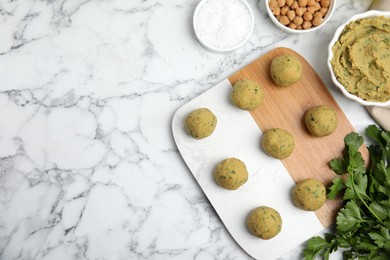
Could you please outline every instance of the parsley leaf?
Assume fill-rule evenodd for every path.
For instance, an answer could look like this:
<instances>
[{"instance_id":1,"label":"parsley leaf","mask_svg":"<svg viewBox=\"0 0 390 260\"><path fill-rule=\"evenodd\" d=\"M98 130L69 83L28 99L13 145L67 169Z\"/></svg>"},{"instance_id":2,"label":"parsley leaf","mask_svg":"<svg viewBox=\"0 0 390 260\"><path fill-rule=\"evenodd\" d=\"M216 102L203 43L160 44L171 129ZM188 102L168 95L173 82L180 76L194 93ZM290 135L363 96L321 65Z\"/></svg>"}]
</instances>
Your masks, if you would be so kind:
<instances>
[{"instance_id":1,"label":"parsley leaf","mask_svg":"<svg viewBox=\"0 0 390 260\"><path fill-rule=\"evenodd\" d=\"M363 220L358 206L354 200L348 202L344 208L340 209L340 211L336 219L336 230L340 232L341 233L353 233L359 228L361 223Z\"/></svg>"},{"instance_id":2,"label":"parsley leaf","mask_svg":"<svg viewBox=\"0 0 390 260\"><path fill-rule=\"evenodd\" d=\"M370 204L370 209L380 220L384 220L390 217L390 200L385 200L387 201L381 201L377 202L375 201Z\"/></svg>"},{"instance_id":3,"label":"parsley leaf","mask_svg":"<svg viewBox=\"0 0 390 260\"><path fill-rule=\"evenodd\" d=\"M359 174L356 173L355 175L349 175L347 180L344 184L348 187L347 188L344 195L344 200L349 200L354 199L359 200L357 199L361 198L365 200L371 200L371 198L366 194L366 190L368 185L368 182L367 175Z\"/></svg>"},{"instance_id":4,"label":"parsley leaf","mask_svg":"<svg viewBox=\"0 0 390 260\"><path fill-rule=\"evenodd\" d=\"M330 168L338 175L347 175L335 177L327 192L328 199L333 199L342 193L344 205L337 214L336 221L336 234L325 234L325 238L314 237L308 241L304 254L305 260L310 260L319 256L325 259L329 259L329 255L340 248L346 248L343 252L343 259L349 259L386 260L390 259L390 133L376 126L372 125L367 127L366 134L375 143L368 147L370 162L367 168L359 150L365 140L356 133L352 132L345 136L344 140L345 146L342 157L333 159L329 163Z\"/></svg>"},{"instance_id":5,"label":"parsley leaf","mask_svg":"<svg viewBox=\"0 0 390 260\"><path fill-rule=\"evenodd\" d=\"M322 255L325 259L329 259L329 254L336 250L337 250L337 243L335 238L336 237L329 234L328 233L325 239L321 237L317 236L312 238L308 241L307 246L304 251L304 254L305 260L314 260L318 255Z\"/></svg>"},{"instance_id":6,"label":"parsley leaf","mask_svg":"<svg viewBox=\"0 0 390 260\"><path fill-rule=\"evenodd\" d=\"M374 242L378 247L383 248L385 247L386 243L390 241L390 234L389 229L387 229L383 227L381 227L379 231L380 232L372 232L368 233L369 236Z\"/></svg>"},{"instance_id":7,"label":"parsley leaf","mask_svg":"<svg viewBox=\"0 0 390 260\"><path fill-rule=\"evenodd\" d=\"M327 196L329 200L330 199L334 199L342 192L346 189L346 185L344 183L343 179L340 177L335 177L332 182L333 184L329 187Z\"/></svg>"},{"instance_id":8,"label":"parsley leaf","mask_svg":"<svg viewBox=\"0 0 390 260\"><path fill-rule=\"evenodd\" d=\"M347 169L345 160L342 158L335 158L329 162L329 164L331 168L335 173L339 175L343 175L343 174L347 173Z\"/></svg>"}]
</instances>

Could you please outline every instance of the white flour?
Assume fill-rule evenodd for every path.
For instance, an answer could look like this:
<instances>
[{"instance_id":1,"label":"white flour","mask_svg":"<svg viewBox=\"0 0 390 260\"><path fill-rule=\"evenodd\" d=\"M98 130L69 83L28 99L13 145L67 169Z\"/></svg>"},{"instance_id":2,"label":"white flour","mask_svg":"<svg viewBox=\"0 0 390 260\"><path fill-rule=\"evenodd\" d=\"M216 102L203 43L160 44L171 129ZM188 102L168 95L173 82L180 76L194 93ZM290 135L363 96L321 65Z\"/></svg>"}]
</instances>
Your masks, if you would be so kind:
<instances>
[{"instance_id":1,"label":"white flour","mask_svg":"<svg viewBox=\"0 0 390 260\"><path fill-rule=\"evenodd\" d=\"M250 12L245 4L240 0L207 0L200 8L197 15L194 20L194 27L197 32L198 38L205 44L218 49L229 49L235 47L243 42L251 31L252 25L252 20Z\"/></svg>"}]
</instances>

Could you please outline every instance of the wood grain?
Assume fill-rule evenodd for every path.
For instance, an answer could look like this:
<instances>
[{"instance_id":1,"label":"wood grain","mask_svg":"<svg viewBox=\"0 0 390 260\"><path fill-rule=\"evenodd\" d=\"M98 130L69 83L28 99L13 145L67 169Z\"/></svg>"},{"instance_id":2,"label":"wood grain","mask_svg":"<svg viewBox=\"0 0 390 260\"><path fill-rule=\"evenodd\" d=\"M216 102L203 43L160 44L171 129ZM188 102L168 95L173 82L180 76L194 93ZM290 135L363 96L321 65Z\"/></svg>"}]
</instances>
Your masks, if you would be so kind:
<instances>
[{"instance_id":1,"label":"wood grain","mask_svg":"<svg viewBox=\"0 0 390 260\"><path fill-rule=\"evenodd\" d=\"M321 181L328 187L335 175L328 165L330 160L341 155L344 148L343 138L349 133L355 130L318 75L306 60L300 55L291 49L285 48L278 48L269 52L228 78L232 85L237 81L245 78L260 83L265 91L265 97L261 107L250 112L252 116L263 133L264 132L274 127L285 129L291 132L294 136L296 144L294 151L290 157L282 160L283 164L295 182L299 181L306 178L315 178ZM272 60L277 56L283 54L293 54L300 58L303 68L303 74L301 80L290 87L279 87L274 84L270 76L270 65ZM319 105L326 105L335 109L338 119L338 127L331 135L324 137L314 137L309 134L306 128L303 118L306 111L310 108ZM332 201L327 200L324 206L315 213L324 227L327 227L335 222L335 217L342 204L341 199ZM367 150L363 148L364 157L366 157ZM270 157L270 160L275 159Z\"/></svg>"}]
</instances>

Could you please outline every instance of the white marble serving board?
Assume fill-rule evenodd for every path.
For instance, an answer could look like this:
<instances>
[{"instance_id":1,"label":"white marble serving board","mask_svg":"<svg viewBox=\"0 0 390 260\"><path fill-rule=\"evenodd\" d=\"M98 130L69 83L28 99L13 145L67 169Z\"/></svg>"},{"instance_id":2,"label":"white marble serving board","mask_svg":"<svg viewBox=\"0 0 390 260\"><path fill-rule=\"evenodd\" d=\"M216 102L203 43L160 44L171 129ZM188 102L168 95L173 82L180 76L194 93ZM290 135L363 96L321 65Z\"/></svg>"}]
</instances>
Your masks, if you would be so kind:
<instances>
[{"instance_id":1,"label":"white marble serving board","mask_svg":"<svg viewBox=\"0 0 390 260\"><path fill-rule=\"evenodd\" d=\"M290 195L291 189L295 184L280 160L275 159L265 154L260 146L261 131L249 112L237 108L230 101L230 95L232 88L230 81L226 79L211 89L207 91L178 109L173 118L172 127L174 138L182 157L227 229L235 240L248 254L257 259L276 259L324 229L314 212L302 211L293 205ZM277 236L269 240L262 240L250 234L247 229L245 223L247 216L252 209L259 206L267 206L275 208L281 215L283 222L282 230ZM249 174L249 179L242 187L234 191L224 189L217 185L212 176L213 169L220 161L231 157L238 158L246 164ZM217 126L213 134L207 138L199 140L193 138L185 132L184 120L191 111L207 106L216 116L218 121Z\"/></svg>"}]
</instances>

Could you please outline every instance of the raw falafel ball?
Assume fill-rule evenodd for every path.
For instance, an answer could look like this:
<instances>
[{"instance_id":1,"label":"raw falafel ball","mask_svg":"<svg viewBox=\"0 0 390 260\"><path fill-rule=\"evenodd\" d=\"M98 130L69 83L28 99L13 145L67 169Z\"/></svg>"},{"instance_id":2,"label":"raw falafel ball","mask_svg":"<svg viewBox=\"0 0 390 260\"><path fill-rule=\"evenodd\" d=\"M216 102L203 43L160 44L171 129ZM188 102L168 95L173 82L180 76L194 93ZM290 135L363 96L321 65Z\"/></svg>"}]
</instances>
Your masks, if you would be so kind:
<instances>
[{"instance_id":1,"label":"raw falafel ball","mask_svg":"<svg viewBox=\"0 0 390 260\"><path fill-rule=\"evenodd\" d=\"M324 105L320 105L322 106L317 106L310 109L305 113L305 123L308 130L310 134L314 136L319 137L327 136L331 134L336 130L338 122L336 113L334 109Z\"/></svg>"},{"instance_id":2,"label":"raw falafel ball","mask_svg":"<svg viewBox=\"0 0 390 260\"><path fill-rule=\"evenodd\" d=\"M234 84L232 93L231 98L233 103L239 108L245 110L252 110L260 106L263 101L264 97L264 92L261 86L256 82L245 79L239 81Z\"/></svg>"},{"instance_id":3,"label":"raw falafel ball","mask_svg":"<svg viewBox=\"0 0 390 260\"><path fill-rule=\"evenodd\" d=\"M302 65L298 57L294 55L280 55L272 60L271 65L271 76L273 81L277 86L286 87L291 85L299 81L302 75Z\"/></svg>"},{"instance_id":4,"label":"raw falafel ball","mask_svg":"<svg viewBox=\"0 0 390 260\"><path fill-rule=\"evenodd\" d=\"M292 190L292 198L295 205L301 209L309 211L313 211L317 210L322 207L326 200L326 189L323 183L313 178L308 178L297 183Z\"/></svg>"},{"instance_id":5,"label":"raw falafel ball","mask_svg":"<svg viewBox=\"0 0 390 260\"><path fill-rule=\"evenodd\" d=\"M286 158L291 155L294 149L295 145L294 137L291 133L286 130L277 128L274 128L269 130L264 133L261 139L261 145L264 151L271 156L278 159L282 159Z\"/></svg>"},{"instance_id":6,"label":"raw falafel ball","mask_svg":"<svg viewBox=\"0 0 390 260\"><path fill-rule=\"evenodd\" d=\"M226 189L233 190L237 189L245 183L248 179L248 173L245 164L241 160L234 158L228 158L219 163L216 167L213 173L214 178L218 185Z\"/></svg>"},{"instance_id":7,"label":"raw falafel ball","mask_svg":"<svg viewBox=\"0 0 390 260\"><path fill-rule=\"evenodd\" d=\"M258 207L251 211L246 221L247 227L251 234L262 239L267 240L272 238L279 234L282 228L282 219L279 213L274 209L270 207L264 206L260 206L262 207Z\"/></svg>"},{"instance_id":8,"label":"raw falafel ball","mask_svg":"<svg viewBox=\"0 0 390 260\"><path fill-rule=\"evenodd\" d=\"M186 118L185 123L185 128L188 133L194 138L198 139L202 139L207 137L211 135L215 129L217 124L217 120L216 116L208 109L206 108L201 108L191 112Z\"/></svg>"}]
</instances>

